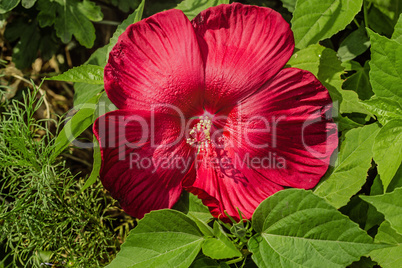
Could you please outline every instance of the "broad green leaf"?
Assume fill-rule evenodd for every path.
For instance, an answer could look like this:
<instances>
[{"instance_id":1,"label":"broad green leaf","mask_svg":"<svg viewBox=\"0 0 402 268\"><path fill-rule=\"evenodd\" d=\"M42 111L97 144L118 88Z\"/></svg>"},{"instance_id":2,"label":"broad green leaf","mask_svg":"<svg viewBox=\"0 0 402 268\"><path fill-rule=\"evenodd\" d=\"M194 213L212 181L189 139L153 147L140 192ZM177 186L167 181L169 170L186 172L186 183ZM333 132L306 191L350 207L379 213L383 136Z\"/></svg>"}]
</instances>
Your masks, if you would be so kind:
<instances>
[{"instance_id":1,"label":"broad green leaf","mask_svg":"<svg viewBox=\"0 0 402 268\"><path fill-rule=\"evenodd\" d=\"M401 74L402 68L402 44L399 43L393 40L388 39L375 33L368 29L372 46L371 46L370 77L370 81L372 85L373 91L378 97L385 97L397 102L402 106L402 78Z\"/></svg>"},{"instance_id":2,"label":"broad green leaf","mask_svg":"<svg viewBox=\"0 0 402 268\"><path fill-rule=\"evenodd\" d=\"M95 96L81 107L79 111L68 121L58 135L55 141L55 148L52 157L54 159L72 142L86 129L93 124L94 120L93 116L96 109L96 105L98 101L102 94L98 94L100 95Z\"/></svg>"},{"instance_id":3,"label":"broad green leaf","mask_svg":"<svg viewBox=\"0 0 402 268\"><path fill-rule=\"evenodd\" d=\"M388 186L398 169L401 164L402 160L402 120L392 120L382 127L380 131L376 137L373 147L373 155L374 159L378 166L378 172L382 181L385 191L387 190Z\"/></svg>"},{"instance_id":4,"label":"broad green leaf","mask_svg":"<svg viewBox=\"0 0 402 268\"><path fill-rule=\"evenodd\" d=\"M372 124L359 128L353 129L347 132L345 136L345 140L342 142L339 154L333 170L326 180L322 181L316 188L314 193L319 196L327 200L327 202L337 208L341 207L347 204L352 195L356 194L361 189L362 185L366 182L367 172L371 165L372 155L372 147L379 128L376 124Z\"/></svg>"},{"instance_id":5,"label":"broad green leaf","mask_svg":"<svg viewBox=\"0 0 402 268\"><path fill-rule=\"evenodd\" d=\"M22 0L21 2L23 7L27 9L31 8L33 6L37 0Z\"/></svg>"},{"instance_id":6,"label":"broad green leaf","mask_svg":"<svg viewBox=\"0 0 402 268\"><path fill-rule=\"evenodd\" d=\"M210 7L216 6L220 4L229 4L229 0L184 0L174 8L179 9L183 11L183 13L187 16L190 21L202 11Z\"/></svg>"},{"instance_id":7,"label":"broad green leaf","mask_svg":"<svg viewBox=\"0 0 402 268\"><path fill-rule=\"evenodd\" d=\"M139 267L174 267L181 268L189 267L199 252L204 241L203 237L197 226L192 220L182 213L174 210L165 210L153 211L145 216L130 233L117 256L107 267L110 268L123 268L128 267L132 268Z\"/></svg>"},{"instance_id":8,"label":"broad green leaf","mask_svg":"<svg viewBox=\"0 0 402 268\"><path fill-rule=\"evenodd\" d=\"M394 31L392 36L392 40L398 41L397 42L402 44L402 15L400 15L396 25L395 26Z\"/></svg>"},{"instance_id":9,"label":"broad green leaf","mask_svg":"<svg viewBox=\"0 0 402 268\"><path fill-rule=\"evenodd\" d=\"M83 2L78 3L78 5L77 6L79 11L86 16L89 20L94 21L101 21L103 18L103 14L101 11L101 9L99 5L98 7L95 3L88 0L84 0Z\"/></svg>"},{"instance_id":10,"label":"broad green leaf","mask_svg":"<svg viewBox=\"0 0 402 268\"><path fill-rule=\"evenodd\" d=\"M19 4L20 0L0 0L0 14L3 14L13 9Z\"/></svg>"},{"instance_id":11,"label":"broad green leaf","mask_svg":"<svg viewBox=\"0 0 402 268\"><path fill-rule=\"evenodd\" d=\"M288 11L292 13L294 12L297 0L281 0L283 4L283 8L284 7L289 10Z\"/></svg>"},{"instance_id":12,"label":"broad green leaf","mask_svg":"<svg viewBox=\"0 0 402 268\"><path fill-rule=\"evenodd\" d=\"M389 223L386 221L381 224L378 230L377 234L375 237L375 242L382 243L386 243L394 245L393 247L389 247L375 250L370 253L370 257L377 262L383 268L398 268L402 267L402 235L397 233L394 229L392 229Z\"/></svg>"},{"instance_id":13,"label":"broad green leaf","mask_svg":"<svg viewBox=\"0 0 402 268\"><path fill-rule=\"evenodd\" d=\"M74 83L74 106L77 106L83 104L97 94L103 90L104 86L100 84L94 85L95 84L79 83ZM96 65L101 67L105 67L107 59L107 52L108 46L106 45L96 50L84 64L87 65ZM101 95L107 97L107 95ZM101 99L102 101L102 96Z\"/></svg>"},{"instance_id":14,"label":"broad green leaf","mask_svg":"<svg viewBox=\"0 0 402 268\"><path fill-rule=\"evenodd\" d=\"M135 11L131 14L119 25L111 38L109 43L107 47L107 54L106 61L108 58L108 56L110 52L117 42L118 41L118 37L126 30L128 26L134 23L139 22L142 18L145 2L145 0L142 0L140 4Z\"/></svg>"},{"instance_id":15,"label":"broad green leaf","mask_svg":"<svg viewBox=\"0 0 402 268\"><path fill-rule=\"evenodd\" d=\"M368 235L346 216L342 214L324 200L309 191L298 189L285 189L269 197L258 206L252 218L253 229L258 233L249 240L248 249L253 253L252 258L258 267L282 267L286 268L299 267L322 267L324 263L327 268L337 267L343 268L375 249L381 248L384 246L373 244L372 238Z\"/></svg>"},{"instance_id":16,"label":"broad green leaf","mask_svg":"<svg viewBox=\"0 0 402 268\"><path fill-rule=\"evenodd\" d=\"M55 8L56 13L53 15L54 23L54 27L56 31L57 36L61 39L64 44L70 42L73 35L81 45L82 45L90 49L93 45L96 37L95 34L95 29L93 25L87 17L81 11L79 7L80 2L77 0L56 0L50 8ZM39 0L44 2L40 11L45 13L46 17L52 18L48 11L46 11L46 7L49 5L47 0ZM52 22L44 18L43 21Z\"/></svg>"},{"instance_id":17,"label":"broad green leaf","mask_svg":"<svg viewBox=\"0 0 402 268\"><path fill-rule=\"evenodd\" d=\"M223 229L217 221L215 221L213 227L214 235L215 237L206 238L205 242L202 247L202 250L205 255L213 259L225 259L237 257L241 257L242 255L241 253L227 236Z\"/></svg>"},{"instance_id":18,"label":"broad green leaf","mask_svg":"<svg viewBox=\"0 0 402 268\"><path fill-rule=\"evenodd\" d=\"M377 116L377 118L382 125L383 125L387 124L390 120L397 119L402 119L402 108L400 104L399 103L388 98L374 96L370 99L365 101L360 102L365 106L365 108Z\"/></svg>"},{"instance_id":19,"label":"broad green leaf","mask_svg":"<svg viewBox=\"0 0 402 268\"><path fill-rule=\"evenodd\" d=\"M294 34L296 47L300 49L304 48L311 44L315 44L319 41L330 37L342 30L352 21L355 16L361 9L363 0L298 0L295 9L291 23L292 25L292 30Z\"/></svg>"},{"instance_id":20,"label":"broad green leaf","mask_svg":"<svg viewBox=\"0 0 402 268\"><path fill-rule=\"evenodd\" d=\"M369 79L369 75L370 67L368 61L366 61L363 68L359 63L352 61L351 60L352 66L352 68L348 71L355 71L355 73L348 77L344 82L342 87L346 90L351 90L355 91L358 95L359 99L364 100L369 99L375 93L373 93Z\"/></svg>"},{"instance_id":21,"label":"broad green leaf","mask_svg":"<svg viewBox=\"0 0 402 268\"><path fill-rule=\"evenodd\" d=\"M360 195L360 198L372 205L380 212L384 215L385 219L390 223L392 228L402 235L402 188L396 188L393 192L375 196L368 196Z\"/></svg>"},{"instance_id":22,"label":"broad green leaf","mask_svg":"<svg viewBox=\"0 0 402 268\"><path fill-rule=\"evenodd\" d=\"M71 69L70 69L62 74L49 78L46 79L48 80L65 81L72 82L80 82L90 84L103 85L103 74L104 68L99 66L93 65L80 65L82 66L75 67Z\"/></svg>"},{"instance_id":23,"label":"broad green leaf","mask_svg":"<svg viewBox=\"0 0 402 268\"><path fill-rule=\"evenodd\" d=\"M370 46L370 40L364 27L361 27L356 30L347 36L341 43L337 53L340 58L342 62L354 59L355 58L365 52Z\"/></svg>"},{"instance_id":24,"label":"broad green leaf","mask_svg":"<svg viewBox=\"0 0 402 268\"><path fill-rule=\"evenodd\" d=\"M94 135L93 140L93 167L90 175L81 189L81 193L82 192L95 183L99 175L101 167L101 154L99 144L99 143Z\"/></svg>"}]
</instances>

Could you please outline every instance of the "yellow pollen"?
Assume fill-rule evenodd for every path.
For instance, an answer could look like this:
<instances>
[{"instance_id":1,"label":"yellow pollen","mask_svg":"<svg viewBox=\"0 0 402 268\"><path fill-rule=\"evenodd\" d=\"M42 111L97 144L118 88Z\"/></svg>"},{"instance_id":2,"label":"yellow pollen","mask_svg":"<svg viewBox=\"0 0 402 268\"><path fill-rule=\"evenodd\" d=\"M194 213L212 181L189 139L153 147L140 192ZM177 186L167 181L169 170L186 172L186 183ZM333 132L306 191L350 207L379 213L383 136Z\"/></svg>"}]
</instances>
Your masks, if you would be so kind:
<instances>
[{"instance_id":1,"label":"yellow pollen","mask_svg":"<svg viewBox=\"0 0 402 268\"><path fill-rule=\"evenodd\" d=\"M186 142L190 145L191 145L195 144L198 149L198 151L203 151L208 148L209 148L209 144L211 143L210 132L210 128L211 130L212 123L208 116L199 116L200 120L192 129L189 133L191 137L187 138Z\"/></svg>"}]
</instances>

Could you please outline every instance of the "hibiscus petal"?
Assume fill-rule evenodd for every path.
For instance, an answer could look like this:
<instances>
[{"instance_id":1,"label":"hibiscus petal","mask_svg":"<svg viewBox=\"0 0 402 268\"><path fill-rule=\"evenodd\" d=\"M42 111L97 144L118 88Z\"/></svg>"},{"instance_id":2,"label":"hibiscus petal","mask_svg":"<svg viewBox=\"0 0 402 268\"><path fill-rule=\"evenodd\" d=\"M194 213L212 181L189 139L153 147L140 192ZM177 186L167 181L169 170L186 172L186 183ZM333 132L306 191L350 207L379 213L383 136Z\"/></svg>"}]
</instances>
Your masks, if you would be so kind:
<instances>
[{"instance_id":1,"label":"hibiscus petal","mask_svg":"<svg viewBox=\"0 0 402 268\"><path fill-rule=\"evenodd\" d=\"M213 114L223 107L228 107L257 90L264 83L276 74L286 63L292 55L294 47L293 34L288 23L282 18L280 14L268 8L244 5L237 3L227 5L220 5L201 12L192 22L196 32L205 64L205 81L206 85L205 108Z\"/></svg>"},{"instance_id":2,"label":"hibiscus petal","mask_svg":"<svg viewBox=\"0 0 402 268\"><path fill-rule=\"evenodd\" d=\"M239 214L238 209L241 211L243 218L251 219L252 215L259 204L269 196L282 189L282 187L268 180L263 176L254 170L249 168L246 163L236 155L236 152L228 148L216 149L213 157L200 154L196 162L196 170L197 174L196 178L190 177L184 180L183 187L188 191L198 196L209 209L212 215L223 220L228 220L226 213L235 219L239 221Z\"/></svg>"},{"instance_id":3,"label":"hibiscus petal","mask_svg":"<svg viewBox=\"0 0 402 268\"><path fill-rule=\"evenodd\" d=\"M237 153L244 157L247 153L250 158L256 158L264 159L269 162L267 158L271 158L271 168L256 168L256 170L270 180L280 185L285 186L308 189L315 186L328 169L331 155L338 146L337 125L331 120L332 101L326 88L310 72L298 69L288 68L281 71L258 92L242 102L230 112L227 128L231 134L232 143L237 149Z\"/></svg>"},{"instance_id":4,"label":"hibiscus petal","mask_svg":"<svg viewBox=\"0 0 402 268\"><path fill-rule=\"evenodd\" d=\"M100 175L101 180L105 188L110 191L111 195L120 202L123 209L129 214L138 218L142 218L144 214L156 209L171 208L179 198L182 190L181 182L190 170L191 162L190 147L186 145L185 140L182 136L184 123L176 117L147 111L116 110L108 113L96 120L94 126L94 133L100 144L102 159L102 165Z\"/></svg>"},{"instance_id":5,"label":"hibiscus petal","mask_svg":"<svg viewBox=\"0 0 402 268\"><path fill-rule=\"evenodd\" d=\"M192 109L198 110L202 108L201 100L204 86L204 77L203 64L198 45L192 25L182 11L173 9L156 14L148 18L129 26L127 30L122 34L109 56L109 60L104 72L105 89L110 100L120 109L137 109L148 110L151 105L165 103L175 106L182 112Z\"/></svg>"}]
</instances>

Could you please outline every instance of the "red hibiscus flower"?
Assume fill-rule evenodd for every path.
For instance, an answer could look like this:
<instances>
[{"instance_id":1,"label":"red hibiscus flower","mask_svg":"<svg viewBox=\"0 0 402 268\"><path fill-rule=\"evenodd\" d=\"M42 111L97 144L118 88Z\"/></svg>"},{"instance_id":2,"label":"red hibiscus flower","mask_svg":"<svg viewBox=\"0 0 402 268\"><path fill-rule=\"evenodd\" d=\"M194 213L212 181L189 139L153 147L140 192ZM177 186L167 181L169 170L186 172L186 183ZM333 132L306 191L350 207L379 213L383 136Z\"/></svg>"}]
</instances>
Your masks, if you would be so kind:
<instances>
[{"instance_id":1,"label":"red hibiscus flower","mask_svg":"<svg viewBox=\"0 0 402 268\"><path fill-rule=\"evenodd\" d=\"M178 200L183 189L198 196L215 217L226 217L225 212L238 220L238 208L248 219L262 201L284 187L311 188L315 186L328 168L330 156L337 146L337 129L330 116L332 105L328 92L312 74L303 70L283 67L292 55L294 47L293 35L288 24L279 14L271 9L234 3L230 5L221 5L205 10L191 21L179 10L170 10L156 14L130 26L121 36L110 54L104 77L106 94L119 109L98 118L94 125L94 132L100 143L102 157L101 180L103 184L120 203L123 209L131 215L140 218L152 210L172 207Z\"/></svg>"}]
</instances>

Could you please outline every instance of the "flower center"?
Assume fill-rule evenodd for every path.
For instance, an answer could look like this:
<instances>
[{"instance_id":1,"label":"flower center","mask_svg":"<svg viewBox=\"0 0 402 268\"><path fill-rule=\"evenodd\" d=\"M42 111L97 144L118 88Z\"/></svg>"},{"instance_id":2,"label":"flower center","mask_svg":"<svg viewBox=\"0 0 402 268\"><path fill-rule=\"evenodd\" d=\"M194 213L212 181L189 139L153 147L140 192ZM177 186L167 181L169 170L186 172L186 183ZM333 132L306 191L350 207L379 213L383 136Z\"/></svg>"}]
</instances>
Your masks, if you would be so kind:
<instances>
[{"instance_id":1,"label":"flower center","mask_svg":"<svg viewBox=\"0 0 402 268\"><path fill-rule=\"evenodd\" d=\"M203 151L208 149L211 145L211 130L212 122L208 116L201 116L199 117L200 121L190 130L189 134L190 138L187 138L187 143L190 145L198 147L198 151Z\"/></svg>"}]
</instances>

